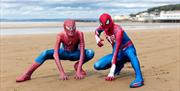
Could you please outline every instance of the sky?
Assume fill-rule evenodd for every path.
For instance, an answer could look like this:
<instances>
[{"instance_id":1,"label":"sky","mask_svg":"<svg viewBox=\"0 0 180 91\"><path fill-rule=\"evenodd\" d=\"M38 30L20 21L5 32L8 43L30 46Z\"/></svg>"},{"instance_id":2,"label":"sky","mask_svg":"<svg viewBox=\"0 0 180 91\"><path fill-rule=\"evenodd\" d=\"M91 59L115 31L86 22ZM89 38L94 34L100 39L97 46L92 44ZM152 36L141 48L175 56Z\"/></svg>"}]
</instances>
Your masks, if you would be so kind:
<instances>
[{"instance_id":1,"label":"sky","mask_svg":"<svg viewBox=\"0 0 180 91\"><path fill-rule=\"evenodd\" d=\"M142 11L147 10L147 9L152 7L165 5L172 4L180 4L180 0L0 0L1 20L2 19L46 19L65 18L71 18L75 19L84 18L98 18L100 14L104 13L105 12L111 14L112 16L117 15L128 15L132 13L136 13Z\"/></svg>"}]
</instances>

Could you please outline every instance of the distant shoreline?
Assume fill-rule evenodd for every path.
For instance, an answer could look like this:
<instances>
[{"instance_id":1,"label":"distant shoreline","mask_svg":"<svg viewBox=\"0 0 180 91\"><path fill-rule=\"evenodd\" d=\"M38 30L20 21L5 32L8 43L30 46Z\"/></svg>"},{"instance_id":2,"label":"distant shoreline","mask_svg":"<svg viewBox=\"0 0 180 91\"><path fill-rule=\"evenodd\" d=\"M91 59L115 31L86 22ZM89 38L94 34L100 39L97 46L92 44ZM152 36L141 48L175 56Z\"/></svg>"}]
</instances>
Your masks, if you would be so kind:
<instances>
[{"instance_id":1,"label":"distant shoreline","mask_svg":"<svg viewBox=\"0 0 180 91\"><path fill-rule=\"evenodd\" d=\"M15 22L1 22L1 31L0 35L16 35L33 34L57 34L58 32L63 30L63 22ZM126 31L140 31L147 30L149 31L157 29L169 29L173 30L173 28L180 29L179 23L146 23L122 23L116 22ZM77 29L84 32L94 32L94 31L99 25L99 23L97 22L77 22Z\"/></svg>"},{"instance_id":2,"label":"distant shoreline","mask_svg":"<svg viewBox=\"0 0 180 91\"><path fill-rule=\"evenodd\" d=\"M1 22L0 25L1 29L6 29L21 28L40 28L45 27L43 28L49 27L47 28L53 27L51 28L58 27L62 27L63 25L63 21L59 22ZM87 26L91 27L92 26L97 26L100 24L97 22L77 22L76 25L79 26L83 27Z\"/></svg>"},{"instance_id":3,"label":"distant shoreline","mask_svg":"<svg viewBox=\"0 0 180 91\"><path fill-rule=\"evenodd\" d=\"M0 28L3 29L14 29L18 28L16 29L31 28L54 28L63 27L63 21L61 22L0 22ZM148 26L146 27L153 26L151 27L156 26L168 26L166 27L171 26L177 26L177 28L180 23L150 23L134 22L116 22L116 24L119 24L121 26L129 26L133 27L140 26ZM99 26L99 22L76 22L76 26L79 27L95 27Z\"/></svg>"}]
</instances>

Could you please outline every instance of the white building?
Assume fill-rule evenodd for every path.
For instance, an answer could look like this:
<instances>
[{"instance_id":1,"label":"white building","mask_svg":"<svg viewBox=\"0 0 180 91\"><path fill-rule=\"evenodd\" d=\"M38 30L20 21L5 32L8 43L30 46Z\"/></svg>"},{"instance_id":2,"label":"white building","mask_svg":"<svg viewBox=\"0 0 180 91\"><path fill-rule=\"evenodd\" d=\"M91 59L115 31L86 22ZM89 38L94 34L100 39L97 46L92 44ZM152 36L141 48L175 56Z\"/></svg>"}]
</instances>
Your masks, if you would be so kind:
<instances>
[{"instance_id":1,"label":"white building","mask_svg":"<svg viewBox=\"0 0 180 91\"><path fill-rule=\"evenodd\" d=\"M136 16L136 21L144 22L149 21L151 21L155 15L154 14L150 14L146 12L142 13L141 13L137 15Z\"/></svg>"},{"instance_id":2,"label":"white building","mask_svg":"<svg viewBox=\"0 0 180 91\"><path fill-rule=\"evenodd\" d=\"M159 16L154 17L153 20L180 20L180 10L176 10L178 11L161 11Z\"/></svg>"}]
</instances>

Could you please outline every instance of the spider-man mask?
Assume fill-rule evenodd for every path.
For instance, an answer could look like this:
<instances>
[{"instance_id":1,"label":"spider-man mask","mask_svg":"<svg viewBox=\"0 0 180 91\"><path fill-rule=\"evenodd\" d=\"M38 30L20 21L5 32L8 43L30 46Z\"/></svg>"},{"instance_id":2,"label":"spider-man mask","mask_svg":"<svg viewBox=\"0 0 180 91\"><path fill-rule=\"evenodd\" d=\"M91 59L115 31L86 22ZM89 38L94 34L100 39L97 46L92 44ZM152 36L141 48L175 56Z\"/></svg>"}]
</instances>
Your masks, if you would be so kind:
<instances>
[{"instance_id":1,"label":"spider-man mask","mask_svg":"<svg viewBox=\"0 0 180 91\"><path fill-rule=\"evenodd\" d=\"M70 20L65 20L64 23L64 29L67 35L70 36L74 36L75 34L76 29L76 25L74 20L68 19Z\"/></svg>"},{"instance_id":2,"label":"spider-man mask","mask_svg":"<svg viewBox=\"0 0 180 91\"><path fill-rule=\"evenodd\" d=\"M104 30L107 35L112 35L113 33L113 29L114 23L110 15L106 13L103 13L100 17L100 19L99 17L100 24Z\"/></svg>"}]
</instances>

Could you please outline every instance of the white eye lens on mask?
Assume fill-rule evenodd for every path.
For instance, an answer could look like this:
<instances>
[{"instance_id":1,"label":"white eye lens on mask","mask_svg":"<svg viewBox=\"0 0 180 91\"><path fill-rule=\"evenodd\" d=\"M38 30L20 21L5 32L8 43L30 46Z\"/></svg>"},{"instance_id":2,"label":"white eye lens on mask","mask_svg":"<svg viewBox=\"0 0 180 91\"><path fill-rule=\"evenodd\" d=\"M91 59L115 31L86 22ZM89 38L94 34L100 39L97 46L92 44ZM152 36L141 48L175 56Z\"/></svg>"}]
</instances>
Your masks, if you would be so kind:
<instances>
[{"instance_id":1,"label":"white eye lens on mask","mask_svg":"<svg viewBox=\"0 0 180 91\"><path fill-rule=\"evenodd\" d=\"M107 26L110 22L108 19L106 22L106 24Z\"/></svg>"},{"instance_id":2,"label":"white eye lens on mask","mask_svg":"<svg viewBox=\"0 0 180 91\"><path fill-rule=\"evenodd\" d=\"M67 30L69 30L71 29L67 26L65 26Z\"/></svg>"},{"instance_id":3,"label":"white eye lens on mask","mask_svg":"<svg viewBox=\"0 0 180 91\"><path fill-rule=\"evenodd\" d=\"M67 26L66 25L66 29L70 31L74 30L72 29L74 28L71 28Z\"/></svg>"}]
</instances>

